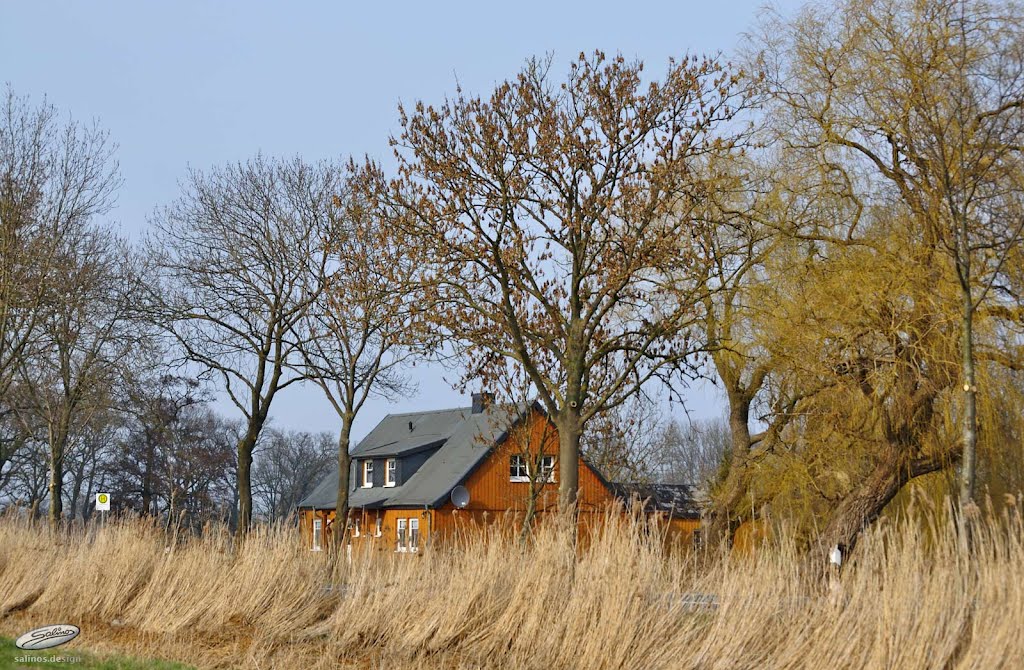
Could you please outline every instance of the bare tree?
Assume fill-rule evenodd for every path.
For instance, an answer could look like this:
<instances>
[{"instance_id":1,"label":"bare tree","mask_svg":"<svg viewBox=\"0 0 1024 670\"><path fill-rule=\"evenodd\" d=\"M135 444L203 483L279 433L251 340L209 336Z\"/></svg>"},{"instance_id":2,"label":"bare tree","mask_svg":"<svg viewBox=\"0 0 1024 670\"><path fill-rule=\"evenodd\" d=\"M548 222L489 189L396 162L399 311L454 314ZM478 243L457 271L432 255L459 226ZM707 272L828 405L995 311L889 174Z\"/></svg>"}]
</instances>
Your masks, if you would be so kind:
<instances>
[{"instance_id":1,"label":"bare tree","mask_svg":"<svg viewBox=\"0 0 1024 670\"><path fill-rule=\"evenodd\" d=\"M61 123L56 109L45 101L34 107L27 98L18 98L8 86L0 103L0 398L4 399L0 408L8 427L19 423L13 415L12 388L30 358L43 350L45 337L40 333L48 317L63 303L62 282L68 247L83 238L82 231L111 208L120 180L109 136L95 125L84 127L74 122ZM12 447L25 444L25 435L18 429L14 439L0 442L0 470L13 455Z\"/></svg>"},{"instance_id":2,"label":"bare tree","mask_svg":"<svg viewBox=\"0 0 1024 670\"><path fill-rule=\"evenodd\" d=\"M135 273L123 242L107 230L82 230L70 239L59 255L59 272L55 270L54 302L39 326L40 347L36 354L22 364L20 371L23 411L32 415L45 429L50 452L50 522L56 529L62 517L66 457L76 431L89 424L93 417L115 405L114 391L126 374L126 368L141 337L134 310L139 278Z\"/></svg>"},{"instance_id":3,"label":"bare tree","mask_svg":"<svg viewBox=\"0 0 1024 670\"><path fill-rule=\"evenodd\" d=\"M233 510L237 503L237 447L240 432L247 430L242 422L231 422L202 406L190 406L185 411L166 460L164 474L166 490L165 509L167 524L176 526L180 524L197 532L209 521L221 518L221 510L230 505Z\"/></svg>"},{"instance_id":4,"label":"bare tree","mask_svg":"<svg viewBox=\"0 0 1024 670\"><path fill-rule=\"evenodd\" d=\"M729 422L720 419L701 421L697 420L684 423L673 420L664 425L653 438L657 446L657 461L654 468L658 480L665 483L689 484L698 487L706 486L714 481L732 445L732 432Z\"/></svg>"},{"instance_id":5,"label":"bare tree","mask_svg":"<svg viewBox=\"0 0 1024 670\"><path fill-rule=\"evenodd\" d=\"M85 424L77 428L73 432L65 462L65 469L69 479L65 494L68 510L67 520L73 521L80 515L82 522L88 522L94 509L90 502L93 494L102 489L118 438L123 429L123 414L113 407L94 413Z\"/></svg>"},{"instance_id":6,"label":"bare tree","mask_svg":"<svg viewBox=\"0 0 1024 670\"><path fill-rule=\"evenodd\" d=\"M166 497L166 476L168 460L175 445L180 444L182 432L193 432L186 427L189 417L186 412L187 408L200 404L206 400L196 380L170 374L165 370L142 370L127 381L126 433L115 462L117 487L120 498L144 515L158 515L161 496Z\"/></svg>"},{"instance_id":7,"label":"bare tree","mask_svg":"<svg viewBox=\"0 0 1024 670\"><path fill-rule=\"evenodd\" d=\"M19 453L30 441L31 437L17 417L15 407L9 406L9 397L6 402L0 402L0 497L8 493L7 487L11 480Z\"/></svg>"},{"instance_id":8,"label":"bare tree","mask_svg":"<svg viewBox=\"0 0 1024 670\"><path fill-rule=\"evenodd\" d=\"M393 398L410 394L414 388L401 369L418 348L411 325L411 314L422 306L419 294L410 288L411 263L392 239L382 234L379 223L358 192L347 191L334 198L336 208L330 239L329 272L325 291L311 309L304 326L301 372L321 388L342 422L336 449L339 475L336 514L345 526L331 537L337 545L344 544L347 530L350 465L349 451L352 427L359 411L369 397Z\"/></svg>"},{"instance_id":9,"label":"bare tree","mask_svg":"<svg viewBox=\"0 0 1024 670\"><path fill-rule=\"evenodd\" d=\"M641 482L654 478L663 446L658 439L663 421L657 402L641 392L622 404L594 417L581 440L581 451L591 464L611 482Z\"/></svg>"},{"instance_id":10,"label":"bare tree","mask_svg":"<svg viewBox=\"0 0 1024 670\"><path fill-rule=\"evenodd\" d=\"M402 133L393 140L401 176L383 193L395 229L416 256L420 282L428 289L431 307L422 314L432 332L454 343L472 377L489 378L510 361L522 366L559 434L560 507L570 509L577 498L580 439L591 418L625 401L652 378L683 371L696 346L692 335L706 264L693 241L707 225L699 205L715 183L712 157L726 158L743 142L743 128L732 122L747 99L734 74L715 61L689 58L670 64L663 80L643 84L641 63L580 55L563 82L549 75L549 62L531 60L516 79L499 84L488 99L460 95L437 108L420 103L411 113L401 112Z\"/></svg>"},{"instance_id":11,"label":"bare tree","mask_svg":"<svg viewBox=\"0 0 1024 670\"><path fill-rule=\"evenodd\" d=\"M152 318L180 344L184 358L218 380L220 388L245 417L246 431L237 444L239 512L237 534L246 535L252 520L251 470L253 451L277 393L304 378L297 372L301 343L295 338L322 292L327 261L326 244L333 199L340 190L339 171L327 164L310 164L299 160L271 160L261 156L206 173L191 171L179 199L156 215L150 251L160 286L152 294Z\"/></svg>"},{"instance_id":12,"label":"bare tree","mask_svg":"<svg viewBox=\"0 0 1024 670\"><path fill-rule=\"evenodd\" d=\"M45 509L48 486L48 448L44 438L35 436L28 436L23 445L8 464L7 484L5 498L16 505L27 507L30 518L37 519L41 509Z\"/></svg>"},{"instance_id":13,"label":"bare tree","mask_svg":"<svg viewBox=\"0 0 1024 670\"><path fill-rule=\"evenodd\" d=\"M313 433L294 431L282 431L271 428L265 432L255 456L253 474L256 508L270 522L286 521L293 518L300 500L311 492L334 459L334 440L329 433Z\"/></svg>"}]
</instances>

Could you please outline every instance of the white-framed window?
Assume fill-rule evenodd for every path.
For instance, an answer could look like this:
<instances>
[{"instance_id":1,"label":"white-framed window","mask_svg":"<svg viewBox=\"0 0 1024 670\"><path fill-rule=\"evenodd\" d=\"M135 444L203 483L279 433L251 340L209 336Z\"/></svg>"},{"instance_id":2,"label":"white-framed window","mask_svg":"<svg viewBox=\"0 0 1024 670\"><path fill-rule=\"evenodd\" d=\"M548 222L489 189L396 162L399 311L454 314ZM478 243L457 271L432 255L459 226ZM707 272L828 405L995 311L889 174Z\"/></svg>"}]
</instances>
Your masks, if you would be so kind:
<instances>
[{"instance_id":1,"label":"white-framed window","mask_svg":"<svg viewBox=\"0 0 1024 670\"><path fill-rule=\"evenodd\" d=\"M529 482L529 474L526 457L520 454L515 454L510 457L510 482Z\"/></svg>"},{"instance_id":2,"label":"white-framed window","mask_svg":"<svg viewBox=\"0 0 1024 670\"><path fill-rule=\"evenodd\" d=\"M359 537L361 533L361 517L355 517L352 524L352 533L353 537Z\"/></svg>"},{"instance_id":3,"label":"white-framed window","mask_svg":"<svg viewBox=\"0 0 1024 670\"><path fill-rule=\"evenodd\" d=\"M373 461L369 459L363 461L362 474L362 488L371 488L373 485Z\"/></svg>"},{"instance_id":4,"label":"white-framed window","mask_svg":"<svg viewBox=\"0 0 1024 670\"><path fill-rule=\"evenodd\" d=\"M397 543L396 551L401 552L407 551L407 519L401 518L396 521L396 533Z\"/></svg>"},{"instance_id":5,"label":"white-framed window","mask_svg":"<svg viewBox=\"0 0 1024 670\"><path fill-rule=\"evenodd\" d=\"M314 551L321 551L322 549L323 523L321 519L314 519L312 525L312 544L311 549Z\"/></svg>"},{"instance_id":6,"label":"white-framed window","mask_svg":"<svg viewBox=\"0 0 1024 670\"><path fill-rule=\"evenodd\" d=\"M419 518L409 518L409 552L418 552L419 528Z\"/></svg>"},{"instance_id":7,"label":"white-framed window","mask_svg":"<svg viewBox=\"0 0 1024 670\"><path fill-rule=\"evenodd\" d=\"M375 536L380 538L382 535L382 531L383 517L377 515L376 519Z\"/></svg>"},{"instance_id":8,"label":"white-framed window","mask_svg":"<svg viewBox=\"0 0 1024 670\"><path fill-rule=\"evenodd\" d=\"M393 458L386 460L385 477L385 487L392 487L396 486L397 478L397 460Z\"/></svg>"},{"instance_id":9,"label":"white-framed window","mask_svg":"<svg viewBox=\"0 0 1024 670\"><path fill-rule=\"evenodd\" d=\"M540 460L540 481L555 482L555 472L554 468L555 464L555 460L554 456L542 456Z\"/></svg>"}]
</instances>

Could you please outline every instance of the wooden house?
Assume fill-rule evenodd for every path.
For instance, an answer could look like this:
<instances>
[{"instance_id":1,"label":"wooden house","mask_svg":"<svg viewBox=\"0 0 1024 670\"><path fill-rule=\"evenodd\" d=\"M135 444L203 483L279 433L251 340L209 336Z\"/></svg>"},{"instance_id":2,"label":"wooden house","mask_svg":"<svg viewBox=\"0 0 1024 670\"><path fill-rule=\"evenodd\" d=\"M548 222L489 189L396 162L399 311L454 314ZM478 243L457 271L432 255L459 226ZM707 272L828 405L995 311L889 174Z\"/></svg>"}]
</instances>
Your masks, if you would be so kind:
<instances>
[{"instance_id":1,"label":"wooden house","mask_svg":"<svg viewBox=\"0 0 1024 670\"><path fill-rule=\"evenodd\" d=\"M351 451L349 514L352 545L370 546L380 551L417 552L428 543L445 540L462 528L481 528L485 523L503 522L514 528L521 523L531 505L540 518L556 508L559 474L557 431L538 405L511 408L491 405L484 394L474 394L471 407L388 415ZM640 499L649 513L664 517L675 534L690 538L698 526L699 513L688 486L647 487L609 482L582 458L579 465L578 507L582 526L593 522L614 500ZM305 544L314 551L326 548L336 527L335 510L338 474L335 467L299 505L300 530ZM462 507L452 502L456 488Z\"/></svg>"}]
</instances>

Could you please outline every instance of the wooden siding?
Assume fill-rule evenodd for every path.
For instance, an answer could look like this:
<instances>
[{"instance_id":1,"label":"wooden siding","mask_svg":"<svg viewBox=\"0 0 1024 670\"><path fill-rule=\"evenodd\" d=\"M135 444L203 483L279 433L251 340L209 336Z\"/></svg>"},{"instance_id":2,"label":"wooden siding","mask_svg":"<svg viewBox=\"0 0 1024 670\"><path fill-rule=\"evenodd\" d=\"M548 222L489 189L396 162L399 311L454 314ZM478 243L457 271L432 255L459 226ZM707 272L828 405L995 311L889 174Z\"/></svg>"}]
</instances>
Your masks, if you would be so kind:
<instances>
[{"instance_id":1,"label":"wooden siding","mask_svg":"<svg viewBox=\"0 0 1024 670\"><path fill-rule=\"evenodd\" d=\"M485 527L495 530L495 526L510 533L519 533L524 516L522 511L500 512L496 513L485 510L458 510L449 504L437 510L410 509L352 510L352 519L360 518L360 536L351 538L353 548L384 552L395 552L397 548L397 519L420 519L420 549L438 541L444 543L457 538L467 538L482 534ZM312 521L314 517L322 520L326 529L322 547L326 552L333 535L335 514L333 510L306 510L299 513L300 534L304 548L312 549ZM696 546L694 535L699 529L700 520L675 518L668 521L663 530L667 546L685 548ZM580 531L582 540L599 528L605 517L605 511L580 512ZM750 527L742 527L737 533L734 551L742 554L749 553L753 544ZM375 535L377 516L382 517L382 532L380 536ZM538 522L542 523L547 515L539 515Z\"/></svg>"},{"instance_id":2,"label":"wooden siding","mask_svg":"<svg viewBox=\"0 0 1024 670\"><path fill-rule=\"evenodd\" d=\"M313 519L318 518L323 522L324 534L321 545L322 550L326 550L332 538L335 510L317 510L305 509L299 511L299 527L304 547L313 550Z\"/></svg>"},{"instance_id":3,"label":"wooden siding","mask_svg":"<svg viewBox=\"0 0 1024 670\"><path fill-rule=\"evenodd\" d=\"M359 536L354 535L355 529L353 525L351 541L354 548L367 548L379 551L397 551L397 522L399 518L410 519L415 518L419 520L419 548L423 548L433 532L433 512L422 508L410 509L363 510L357 508L350 510L350 523L359 522ZM324 539L323 546L324 551L328 548L328 544L333 538L335 512L331 510L312 510L306 509L300 511L299 518L300 533L305 547L312 550L313 536L312 522L314 518L321 518L329 530ZM381 535L376 535L376 525L378 516L381 520Z\"/></svg>"},{"instance_id":4,"label":"wooden siding","mask_svg":"<svg viewBox=\"0 0 1024 670\"><path fill-rule=\"evenodd\" d=\"M448 501L435 511L435 534L441 538L448 538L476 527L501 522L517 532L525 516L532 485L528 482L510 481L510 460L513 455L527 454L532 467L538 454L556 456L553 481L542 484L536 500L538 520L557 509L558 485L561 475L561 465L557 462L558 446L558 435L554 425L541 413L534 410L524 422L511 431L508 439L497 447L464 482L471 500L465 509L457 509ZM604 514L608 504L614 500L613 494L590 466L581 460L578 473L579 478L578 507L580 512L581 526L585 529L594 523L592 517Z\"/></svg>"},{"instance_id":5,"label":"wooden siding","mask_svg":"<svg viewBox=\"0 0 1024 670\"><path fill-rule=\"evenodd\" d=\"M748 555L754 552L756 548L770 538L771 534L770 527L762 521L758 520L746 521L741 524L734 533L732 549L733 553L744 555Z\"/></svg>"},{"instance_id":6,"label":"wooden siding","mask_svg":"<svg viewBox=\"0 0 1024 670\"><path fill-rule=\"evenodd\" d=\"M398 519L419 519L419 549L423 549L432 533L432 511L421 508L408 509L352 510L351 515L353 522L358 518L360 534L356 537L353 530L352 542L353 548L368 549L384 552L393 552L397 550L397 535ZM377 518L381 519L381 535L376 534Z\"/></svg>"},{"instance_id":7,"label":"wooden siding","mask_svg":"<svg viewBox=\"0 0 1024 670\"><path fill-rule=\"evenodd\" d=\"M491 454L468 478L464 485L470 493L470 501L466 511L500 513L507 511L520 512L525 510L531 487L529 482L510 482L510 459L514 454L529 453L531 462L539 453L558 457L558 434L554 426L539 412L533 411L523 424L516 427L505 442L497 446ZM584 511L595 511L603 508L614 497L593 470L581 461L579 467L579 510ZM553 510L557 507L558 485L561 467L556 458L554 476L554 481L543 484L537 502L537 511Z\"/></svg>"}]
</instances>

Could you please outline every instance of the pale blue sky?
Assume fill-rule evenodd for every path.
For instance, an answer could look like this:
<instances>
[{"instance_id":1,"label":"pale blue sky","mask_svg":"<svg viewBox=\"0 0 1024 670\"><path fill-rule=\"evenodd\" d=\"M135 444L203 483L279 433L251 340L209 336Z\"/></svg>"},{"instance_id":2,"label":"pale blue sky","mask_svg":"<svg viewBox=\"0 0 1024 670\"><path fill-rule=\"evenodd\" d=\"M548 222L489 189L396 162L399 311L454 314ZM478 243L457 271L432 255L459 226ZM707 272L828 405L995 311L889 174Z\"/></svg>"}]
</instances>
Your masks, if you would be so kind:
<instances>
[{"instance_id":1,"label":"pale blue sky","mask_svg":"<svg viewBox=\"0 0 1024 670\"><path fill-rule=\"evenodd\" d=\"M397 130L397 102L437 101L454 91L456 80L469 92L487 93L497 82L514 75L527 57L552 52L560 66L581 51L603 50L645 60L649 73L661 73L669 57L690 53L730 52L753 22L765 0L733 0L718 2L447 2L335 3L289 2L59 2L3 0L0 4L0 83L9 82L20 96L43 97L78 120L98 119L116 141L124 183L113 218L134 239L145 230L148 213L177 195L177 181L189 166L201 168L245 158L255 153L298 155L313 159L365 153L389 163L388 134ZM386 413L469 404L441 380L441 370L422 366L414 373L420 384L420 395L389 405L378 401L367 407L355 430L361 436ZM275 401L274 423L283 427L334 431L340 422L313 387L289 389ZM712 389L689 392L695 416L719 415L722 401ZM775 5L787 14L801 3L786 0Z\"/></svg>"}]
</instances>

